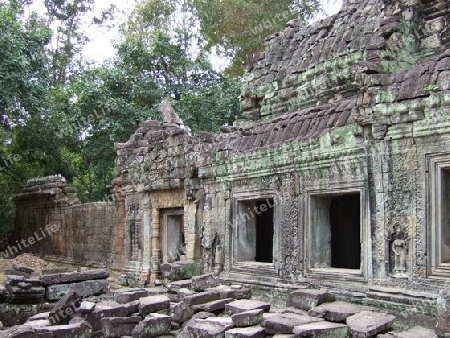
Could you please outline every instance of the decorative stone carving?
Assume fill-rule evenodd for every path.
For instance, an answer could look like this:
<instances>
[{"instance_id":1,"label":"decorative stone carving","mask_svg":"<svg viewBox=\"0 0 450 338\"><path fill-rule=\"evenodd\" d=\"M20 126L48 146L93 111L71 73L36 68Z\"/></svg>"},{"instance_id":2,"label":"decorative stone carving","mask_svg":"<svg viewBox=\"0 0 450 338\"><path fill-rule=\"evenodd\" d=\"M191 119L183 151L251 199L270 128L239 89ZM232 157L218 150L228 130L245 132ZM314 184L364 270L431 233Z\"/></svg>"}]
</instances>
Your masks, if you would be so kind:
<instances>
[{"instance_id":1,"label":"decorative stone carving","mask_svg":"<svg viewBox=\"0 0 450 338\"><path fill-rule=\"evenodd\" d=\"M390 271L393 277L408 277L408 253L409 241L406 232L403 228L399 223L395 223L392 227L388 239L390 250Z\"/></svg>"}]
</instances>

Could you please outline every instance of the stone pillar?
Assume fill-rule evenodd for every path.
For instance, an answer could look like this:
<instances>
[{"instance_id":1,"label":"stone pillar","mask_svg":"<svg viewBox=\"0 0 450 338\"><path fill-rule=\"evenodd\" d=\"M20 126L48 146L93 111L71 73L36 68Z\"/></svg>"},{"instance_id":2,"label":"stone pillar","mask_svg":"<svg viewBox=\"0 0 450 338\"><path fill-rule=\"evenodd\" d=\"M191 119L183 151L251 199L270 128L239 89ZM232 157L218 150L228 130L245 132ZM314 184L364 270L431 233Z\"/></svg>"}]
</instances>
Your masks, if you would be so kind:
<instances>
[{"instance_id":1,"label":"stone pillar","mask_svg":"<svg viewBox=\"0 0 450 338\"><path fill-rule=\"evenodd\" d=\"M150 202L148 197L145 197L142 202L142 231L143 229L142 238L143 253L142 262L142 273L145 274L145 280L149 281L151 268L151 258L152 254L151 247L152 249L151 217Z\"/></svg>"},{"instance_id":2,"label":"stone pillar","mask_svg":"<svg viewBox=\"0 0 450 338\"><path fill-rule=\"evenodd\" d=\"M152 211L152 222L151 243L152 251L151 264L151 276L150 281L152 284L157 280L161 278L160 265L162 260L161 253L160 230L160 216L159 209L155 208Z\"/></svg>"}]
</instances>

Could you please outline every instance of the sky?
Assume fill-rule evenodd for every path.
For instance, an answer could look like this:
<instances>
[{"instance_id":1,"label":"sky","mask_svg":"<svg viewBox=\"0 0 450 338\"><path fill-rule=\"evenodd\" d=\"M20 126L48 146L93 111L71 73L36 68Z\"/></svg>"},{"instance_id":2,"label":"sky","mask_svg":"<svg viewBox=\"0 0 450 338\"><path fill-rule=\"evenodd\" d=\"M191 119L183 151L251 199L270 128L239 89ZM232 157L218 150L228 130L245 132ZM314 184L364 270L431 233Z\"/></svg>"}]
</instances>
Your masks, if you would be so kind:
<instances>
[{"instance_id":1,"label":"sky","mask_svg":"<svg viewBox=\"0 0 450 338\"><path fill-rule=\"evenodd\" d=\"M115 50L113 46L113 42L119 39L118 27L111 29L98 27L89 25L86 22L86 28L90 41L90 42L85 45L83 52L86 57L99 63L114 56ZM95 0L95 12L100 13L106 9L113 3L118 9L115 18L117 22L123 21L131 11L136 1L134 0ZM331 15L338 12L342 5L342 0L323 0L322 3L327 15ZM214 65L220 70L226 66L227 61L216 56L212 55L211 60ZM36 1L33 9L39 12L44 10L41 4L39 5L40 1Z\"/></svg>"}]
</instances>

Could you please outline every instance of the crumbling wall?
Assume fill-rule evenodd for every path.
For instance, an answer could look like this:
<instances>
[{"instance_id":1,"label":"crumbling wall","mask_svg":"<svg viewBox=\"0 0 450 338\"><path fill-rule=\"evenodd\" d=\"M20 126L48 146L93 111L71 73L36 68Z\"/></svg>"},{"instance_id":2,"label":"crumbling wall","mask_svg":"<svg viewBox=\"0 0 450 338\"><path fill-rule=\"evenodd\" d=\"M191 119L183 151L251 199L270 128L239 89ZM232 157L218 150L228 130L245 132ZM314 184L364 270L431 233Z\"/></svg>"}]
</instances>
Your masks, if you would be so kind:
<instances>
[{"instance_id":1,"label":"crumbling wall","mask_svg":"<svg viewBox=\"0 0 450 338\"><path fill-rule=\"evenodd\" d=\"M81 204L77 197L74 189L67 185L64 178L60 176L51 176L42 178L29 180L20 194L15 197L17 211L15 223L14 241L10 244L9 251L25 252L29 252L58 261L87 265L102 266L113 266L113 255L112 244L116 234L121 232L120 224L115 203L111 202L89 203Z\"/></svg>"}]
</instances>

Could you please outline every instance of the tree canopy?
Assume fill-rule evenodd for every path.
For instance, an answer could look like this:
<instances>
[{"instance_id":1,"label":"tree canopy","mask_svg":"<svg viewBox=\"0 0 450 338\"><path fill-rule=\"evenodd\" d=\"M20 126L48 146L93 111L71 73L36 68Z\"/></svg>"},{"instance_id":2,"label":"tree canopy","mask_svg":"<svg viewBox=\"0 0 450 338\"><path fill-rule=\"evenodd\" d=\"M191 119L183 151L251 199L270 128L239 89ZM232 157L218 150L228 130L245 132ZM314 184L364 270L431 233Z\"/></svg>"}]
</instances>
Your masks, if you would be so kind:
<instances>
[{"instance_id":1,"label":"tree canopy","mask_svg":"<svg viewBox=\"0 0 450 338\"><path fill-rule=\"evenodd\" d=\"M0 166L0 234L5 237L12 228L14 209L12 198L21 188L27 179L43 175L61 174L76 188L82 201L99 200L109 192L107 187L114 175L114 142L125 142L141 122L148 119L158 119L157 106L163 98L168 98L179 115L191 129L217 132L224 123L232 124L239 111L240 75L253 52L261 50L265 36L282 28L287 20L294 18L305 20L320 8L317 0L290 1L286 0L269 1L215 0L139 0L121 27L119 40L115 44L116 54L101 64L87 60L81 51L90 38L86 33L86 25L102 25L115 19L115 7L111 6L102 13L94 13L94 0L0 0ZM221 55L233 57L233 62L226 72L220 72L211 65L209 53L215 46ZM41 1L44 11L38 14L29 9L34 1Z\"/></svg>"}]
</instances>

